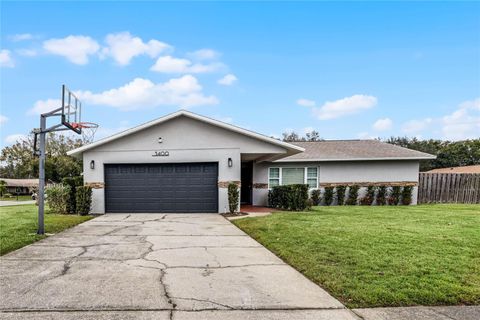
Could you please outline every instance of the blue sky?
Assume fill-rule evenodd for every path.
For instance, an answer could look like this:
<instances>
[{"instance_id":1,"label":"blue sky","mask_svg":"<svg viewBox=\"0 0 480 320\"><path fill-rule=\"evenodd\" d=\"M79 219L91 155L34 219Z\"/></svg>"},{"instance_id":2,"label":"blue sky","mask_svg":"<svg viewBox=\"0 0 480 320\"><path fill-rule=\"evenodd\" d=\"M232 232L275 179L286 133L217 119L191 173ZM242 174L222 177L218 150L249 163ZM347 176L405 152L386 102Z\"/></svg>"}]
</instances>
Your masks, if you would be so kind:
<instances>
[{"instance_id":1,"label":"blue sky","mask_svg":"<svg viewBox=\"0 0 480 320\"><path fill-rule=\"evenodd\" d=\"M283 131L294 130L301 133L315 128L326 139L385 137L396 135L459 140L480 136L480 3L436 2L299 3L271 2L226 3L82 2L1 2L1 95L1 144L8 145L38 125L38 113L58 106L61 84L65 83L80 95L84 104L83 120L97 122L101 127L96 137L101 137L183 108L269 135L280 136Z\"/></svg>"}]
</instances>

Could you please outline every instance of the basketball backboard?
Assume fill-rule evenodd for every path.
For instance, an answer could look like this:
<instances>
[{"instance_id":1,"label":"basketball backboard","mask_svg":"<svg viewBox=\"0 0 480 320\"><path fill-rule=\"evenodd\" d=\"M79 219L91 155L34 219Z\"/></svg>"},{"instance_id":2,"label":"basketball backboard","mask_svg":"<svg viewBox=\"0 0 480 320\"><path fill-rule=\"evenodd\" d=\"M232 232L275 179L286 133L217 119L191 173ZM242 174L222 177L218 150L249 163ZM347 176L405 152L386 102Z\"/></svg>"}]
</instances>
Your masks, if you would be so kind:
<instances>
[{"instance_id":1,"label":"basketball backboard","mask_svg":"<svg viewBox=\"0 0 480 320\"><path fill-rule=\"evenodd\" d=\"M81 102L77 96L73 93L64 85L62 85L62 124L77 133L80 134L82 130L82 127L78 125L81 121L81 112L82 106Z\"/></svg>"}]
</instances>

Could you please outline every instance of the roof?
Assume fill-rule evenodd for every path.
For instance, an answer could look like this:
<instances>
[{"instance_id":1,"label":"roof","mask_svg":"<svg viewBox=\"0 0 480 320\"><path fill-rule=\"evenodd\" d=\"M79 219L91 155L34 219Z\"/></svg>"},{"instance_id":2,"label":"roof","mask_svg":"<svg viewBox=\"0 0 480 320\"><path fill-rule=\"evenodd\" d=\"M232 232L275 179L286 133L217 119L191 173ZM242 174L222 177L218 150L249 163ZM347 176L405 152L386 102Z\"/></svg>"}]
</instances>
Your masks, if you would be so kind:
<instances>
[{"instance_id":1,"label":"roof","mask_svg":"<svg viewBox=\"0 0 480 320\"><path fill-rule=\"evenodd\" d=\"M287 150L295 152L301 152L305 150L300 146L278 140L274 138L245 129L217 120L203 116L184 110L180 110L170 114L121 132L99 140L90 144L68 151L66 155L79 155L86 151L108 143L121 138L148 128L168 121L178 117L183 116L222 128L256 139L286 148Z\"/></svg>"},{"instance_id":2,"label":"roof","mask_svg":"<svg viewBox=\"0 0 480 320\"><path fill-rule=\"evenodd\" d=\"M306 161L310 162L337 161L351 161L374 160L414 160L435 159L436 156L414 150L375 140L323 140L325 141L305 142L294 142L294 144L305 149L303 153L296 154L276 161L277 162L301 162Z\"/></svg>"},{"instance_id":3,"label":"roof","mask_svg":"<svg viewBox=\"0 0 480 320\"><path fill-rule=\"evenodd\" d=\"M39 181L38 179L16 179L4 178L0 178L1 181L5 181L7 187L38 187Z\"/></svg>"},{"instance_id":4,"label":"roof","mask_svg":"<svg viewBox=\"0 0 480 320\"><path fill-rule=\"evenodd\" d=\"M480 173L480 165L471 165L469 166L460 166L456 167L440 168L435 169L425 172L428 173L469 173L471 174Z\"/></svg>"}]
</instances>

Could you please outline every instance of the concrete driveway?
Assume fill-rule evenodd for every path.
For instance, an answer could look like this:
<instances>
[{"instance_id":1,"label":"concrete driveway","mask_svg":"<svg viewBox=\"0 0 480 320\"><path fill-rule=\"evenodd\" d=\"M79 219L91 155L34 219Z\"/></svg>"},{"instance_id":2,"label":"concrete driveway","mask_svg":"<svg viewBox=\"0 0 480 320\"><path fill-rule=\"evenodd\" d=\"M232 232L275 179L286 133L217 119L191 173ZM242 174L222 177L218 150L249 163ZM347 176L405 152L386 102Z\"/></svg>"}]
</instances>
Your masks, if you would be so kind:
<instances>
[{"instance_id":1,"label":"concrete driveway","mask_svg":"<svg viewBox=\"0 0 480 320\"><path fill-rule=\"evenodd\" d=\"M1 257L0 319L241 319L357 319L348 309L318 286L307 279L222 217L214 214L109 214L94 219L61 233Z\"/></svg>"}]
</instances>

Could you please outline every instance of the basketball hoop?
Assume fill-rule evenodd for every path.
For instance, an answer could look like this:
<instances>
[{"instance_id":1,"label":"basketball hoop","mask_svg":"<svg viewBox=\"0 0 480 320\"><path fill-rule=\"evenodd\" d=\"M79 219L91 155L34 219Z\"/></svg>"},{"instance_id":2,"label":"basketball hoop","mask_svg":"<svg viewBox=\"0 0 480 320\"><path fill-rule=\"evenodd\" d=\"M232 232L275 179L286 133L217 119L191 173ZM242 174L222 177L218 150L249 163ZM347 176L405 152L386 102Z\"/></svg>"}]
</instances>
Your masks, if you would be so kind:
<instances>
[{"instance_id":1,"label":"basketball hoop","mask_svg":"<svg viewBox=\"0 0 480 320\"><path fill-rule=\"evenodd\" d=\"M82 138L83 142L88 144L93 142L95 134L99 126L98 124L91 122L75 122L70 125L75 129L80 129L81 131Z\"/></svg>"}]
</instances>

